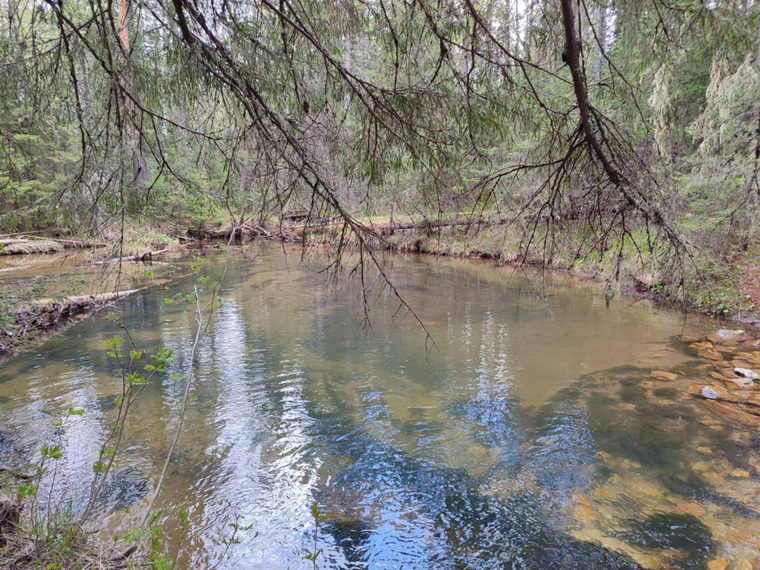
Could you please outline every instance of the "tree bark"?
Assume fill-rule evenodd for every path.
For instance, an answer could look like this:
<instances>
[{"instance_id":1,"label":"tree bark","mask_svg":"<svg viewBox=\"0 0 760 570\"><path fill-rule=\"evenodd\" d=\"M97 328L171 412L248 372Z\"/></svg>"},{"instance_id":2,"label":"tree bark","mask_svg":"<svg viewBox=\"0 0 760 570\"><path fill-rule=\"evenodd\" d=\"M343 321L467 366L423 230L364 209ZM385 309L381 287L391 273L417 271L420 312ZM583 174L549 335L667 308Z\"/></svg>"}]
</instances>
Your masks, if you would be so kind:
<instances>
[{"instance_id":1,"label":"tree bark","mask_svg":"<svg viewBox=\"0 0 760 570\"><path fill-rule=\"evenodd\" d=\"M130 44L128 23L129 9L128 0L118 0L117 4L119 33L119 40L126 60L125 71L126 83L130 91L134 91L134 86L131 69L130 58ZM147 180L148 176L146 162L144 157L140 148L140 138L139 133L134 133L131 128L128 138L132 153L133 184L137 185L141 184Z\"/></svg>"},{"instance_id":2,"label":"tree bark","mask_svg":"<svg viewBox=\"0 0 760 570\"><path fill-rule=\"evenodd\" d=\"M599 161L610 181L617 186L621 184L623 177L606 155L601 144L594 133L591 116L587 85L580 63L580 56L581 44L576 34L575 17L571 0L561 0L561 7L566 46L565 53L567 64L571 72L576 100L580 116L580 127L587 145L592 153Z\"/></svg>"},{"instance_id":3,"label":"tree bark","mask_svg":"<svg viewBox=\"0 0 760 570\"><path fill-rule=\"evenodd\" d=\"M606 0L600 0L595 9L595 22L594 24L595 32L598 42L594 54L593 80L597 83L601 80L602 70L604 59L604 52L607 33L607 7Z\"/></svg>"}]
</instances>

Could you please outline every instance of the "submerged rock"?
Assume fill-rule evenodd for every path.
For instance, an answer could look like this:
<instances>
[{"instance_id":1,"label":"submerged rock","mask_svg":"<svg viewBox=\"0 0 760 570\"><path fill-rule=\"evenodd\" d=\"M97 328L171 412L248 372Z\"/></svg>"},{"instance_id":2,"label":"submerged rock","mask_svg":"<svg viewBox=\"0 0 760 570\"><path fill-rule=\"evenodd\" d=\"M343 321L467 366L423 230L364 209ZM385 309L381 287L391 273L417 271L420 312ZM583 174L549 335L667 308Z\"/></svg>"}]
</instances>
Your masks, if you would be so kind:
<instances>
[{"instance_id":1,"label":"submerged rock","mask_svg":"<svg viewBox=\"0 0 760 570\"><path fill-rule=\"evenodd\" d=\"M676 374L664 371L653 371L650 376L659 380L668 381L676 380L677 376Z\"/></svg>"},{"instance_id":2,"label":"submerged rock","mask_svg":"<svg viewBox=\"0 0 760 570\"><path fill-rule=\"evenodd\" d=\"M702 396L706 398L715 400L719 397L717 392L712 388L706 386L702 388L700 392Z\"/></svg>"},{"instance_id":3,"label":"submerged rock","mask_svg":"<svg viewBox=\"0 0 760 570\"><path fill-rule=\"evenodd\" d=\"M735 478L746 478L750 477L750 473L748 471L741 469L733 469L735 470L731 471L730 475Z\"/></svg>"},{"instance_id":4,"label":"submerged rock","mask_svg":"<svg viewBox=\"0 0 760 570\"><path fill-rule=\"evenodd\" d=\"M743 340L747 337L747 333L741 329L721 329L714 334L718 339L722 341L731 340Z\"/></svg>"},{"instance_id":5,"label":"submerged rock","mask_svg":"<svg viewBox=\"0 0 760 570\"><path fill-rule=\"evenodd\" d=\"M117 511L125 509L130 507L147 495L149 485L147 477L143 473L137 469L132 467L127 467L115 473L106 481L98 501L101 505L109 510Z\"/></svg>"},{"instance_id":6,"label":"submerged rock","mask_svg":"<svg viewBox=\"0 0 760 570\"><path fill-rule=\"evenodd\" d=\"M738 422L750 427L756 428L760 428L760 417L743 411L732 406L717 401L709 400L702 402L707 408L714 412L727 418Z\"/></svg>"},{"instance_id":7,"label":"submerged rock","mask_svg":"<svg viewBox=\"0 0 760 570\"><path fill-rule=\"evenodd\" d=\"M708 562L707 566L708 570L725 570L728 566L728 562L724 559L719 557L712 560Z\"/></svg>"},{"instance_id":8,"label":"submerged rock","mask_svg":"<svg viewBox=\"0 0 760 570\"><path fill-rule=\"evenodd\" d=\"M733 379L730 379L728 382L733 385L740 388L747 389L751 389L754 385L754 381L746 378L737 378Z\"/></svg>"},{"instance_id":9,"label":"submerged rock","mask_svg":"<svg viewBox=\"0 0 760 570\"><path fill-rule=\"evenodd\" d=\"M759 377L757 373L752 370L745 368L741 368L737 367L733 369L735 373L743 378L750 380L757 380Z\"/></svg>"},{"instance_id":10,"label":"submerged rock","mask_svg":"<svg viewBox=\"0 0 760 570\"><path fill-rule=\"evenodd\" d=\"M688 390L690 394L700 396L709 400L720 400L725 402L743 404L749 402L752 397L752 392L745 390L729 390L716 386L707 386L696 384L698 385L691 385Z\"/></svg>"},{"instance_id":11,"label":"submerged rock","mask_svg":"<svg viewBox=\"0 0 760 570\"><path fill-rule=\"evenodd\" d=\"M746 331L739 329L734 330L726 329L721 329L717 331L715 336L721 341L744 340L746 336Z\"/></svg>"},{"instance_id":12,"label":"submerged rock","mask_svg":"<svg viewBox=\"0 0 760 570\"><path fill-rule=\"evenodd\" d=\"M720 353L714 350L698 350L697 353L699 356L707 359L717 361L721 361L722 357Z\"/></svg>"}]
</instances>

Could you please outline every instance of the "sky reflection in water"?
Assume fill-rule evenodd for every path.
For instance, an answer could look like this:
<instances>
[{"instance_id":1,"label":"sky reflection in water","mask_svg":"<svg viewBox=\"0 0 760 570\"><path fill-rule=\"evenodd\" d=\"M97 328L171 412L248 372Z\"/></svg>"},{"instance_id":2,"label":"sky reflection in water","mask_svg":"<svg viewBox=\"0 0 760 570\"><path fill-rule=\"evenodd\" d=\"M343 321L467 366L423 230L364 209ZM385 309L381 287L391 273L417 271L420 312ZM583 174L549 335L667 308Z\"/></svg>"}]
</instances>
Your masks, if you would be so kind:
<instances>
[{"instance_id":1,"label":"sky reflection in water","mask_svg":"<svg viewBox=\"0 0 760 570\"><path fill-rule=\"evenodd\" d=\"M627 568L664 564L699 569L718 554L739 555L751 551L757 511L733 494L690 468L698 441L723 450L730 467L745 463L752 441L726 441L726 435L699 422L705 415L676 389L653 396L649 371L674 367L692 374L695 364L672 337L684 330L705 330L705 322L619 300L606 310L602 292L575 284L550 283L546 300L535 294L539 283L492 264L424 257L388 257L388 265L400 290L433 336L433 349L412 317L392 319L397 305L385 295L374 305L370 331L364 329L358 283L325 288L323 277L298 264L300 253L267 246L254 262L231 254L216 254L203 271L219 277L226 266L222 305L199 349L194 394L183 436L159 505L168 507L165 524L173 549L179 537L175 506L187 506L192 524L179 567L206 567L220 559L232 520L251 525L220 566L232 568L305 568L313 524L308 510L315 499L328 515L319 534L320 568ZM0 463L33 456L39 442L53 438L52 415L70 405L87 410L61 435L66 451L59 480L81 496L119 387L101 341L114 333L101 314L0 368L0 405L7 443L0 443ZM166 377L146 389L128 427L128 446L102 501L104 508L144 508L171 441L181 392ZM174 347L178 357L173 369L185 369L192 339L192 315L162 299L192 286L188 278L163 291L160 287L129 298L115 307L141 348ZM111 515L108 533L129 528L130 517ZM728 532L734 523L744 525L746 534Z\"/></svg>"}]
</instances>

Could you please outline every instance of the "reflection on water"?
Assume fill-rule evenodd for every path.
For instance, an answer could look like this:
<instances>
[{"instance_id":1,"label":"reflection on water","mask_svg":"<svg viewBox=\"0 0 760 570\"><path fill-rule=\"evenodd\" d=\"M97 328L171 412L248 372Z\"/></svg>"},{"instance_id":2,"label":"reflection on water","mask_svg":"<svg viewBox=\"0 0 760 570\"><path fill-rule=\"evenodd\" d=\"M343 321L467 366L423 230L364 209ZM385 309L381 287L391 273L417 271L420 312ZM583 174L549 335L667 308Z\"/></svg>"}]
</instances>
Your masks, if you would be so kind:
<instances>
[{"instance_id":1,"label":"reflection on water","mask_svg":"<svg viewBox=\"0 0 760 570\"><path fill-rule=\"evenodd\" d=\"M193 526L183 542L182 568L208 567L221 559L232 521L251 525L220 565L231 568L304 568L314 525L308 510L315 499L327 513L319 534L320 568L705 568L709 561L757 564L760 530L756 441L710 415L685 393L682 384L703 371L674 336L685 329L701 331L709 324L635 303L615 302L607 311L602 292L554 279L544 300L536 292L537 283L492 264L427 257L389 257L387 261L398 287L432 334L435 345L431 351L421 327L410 316L399 320L393 300L382 296L372 311L371 331L364 328L358 284L344 283L327 290L322 276L299 265L299 252L266 247L254 261L218 253L203 270L225 278L222 305L197 354L197 374L185 429L158 506L167 507L164 523L173 553L181 534L175 511L186 506ZM58 479L81 496L120 388L101 341L114 333L103 316L95 316L41 347L0 367L0 464L34 459L38 444L61 436L66 452ZM125 532L145 507L172 439L181 394L166 376L146 388L127 428L128 446L100 502L110 515L105 533ZM192 286L187 278L167 290L148 290L122 301L116 308L140 347L174 347L178 372L186 368L192 340L193 315L162 299ZM72 406L87 410L58 436L52 426L54 413ZM649 377L653 369L675 370L679 379L668 383Z\"/></svg>"}]
</instances>

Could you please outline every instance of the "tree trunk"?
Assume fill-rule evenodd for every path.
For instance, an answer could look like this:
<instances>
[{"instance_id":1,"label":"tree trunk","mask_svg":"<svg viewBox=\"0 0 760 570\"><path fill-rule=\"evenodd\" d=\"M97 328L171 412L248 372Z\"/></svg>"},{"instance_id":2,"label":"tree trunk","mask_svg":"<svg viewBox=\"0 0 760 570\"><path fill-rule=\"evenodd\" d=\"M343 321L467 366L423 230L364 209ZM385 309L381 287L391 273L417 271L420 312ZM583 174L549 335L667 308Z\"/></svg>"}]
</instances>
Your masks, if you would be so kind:
<instances>
[{"instance_id":1,"label":"tree trunk","mask_svg":"<svg viewBox=\"0 0 760 570\"><path fill-rule=\"evenodd\" d=\"M567 64L570 69L579 116L579 128L591 157L600 164L609 182L614 185L631 206L664 231L671 243L680 248L685 248L688 244L680 234L668 224L661 209L646 196L637 190L630 181L620 170L620 164L616 164L616 159L608 142L605 149L603 133L598 136L594 128L601 129L601 119L592 116L592 112L596 112L590 105L587 83L581 65L581 44L577 34L573 9L573 0L560 0L563 26L565 34L565 53Z\"/></svg>"},{"instance_id":2,"label":"tree trunk","mask_svg":"<svg viewBox=\"0 0 760 570\"><path fill-rule=\"evenodd\" d=\"M573 10L572 0L561 0L562 17L565 36L565 54L568 66L571 72L576 100L580 116L580 128L583 134L585 141L593 156L598 159L611 182L617 186L623 181L621 175L610 161L594 133L590 113L590 105L586 80L581 67L580 58L581 44L576 34L575 17Z\"/></svg>"},{"instance_id":3,"label":"tree trunk","mask_svg":"<svg viewBox=\"0 0 760 570\"><path fill-rule=\"evenodd\" d=\"M594 25L596 37L598 38L598 43L594 52L593 81L597 84L601 79L602 71L604 60L604 51L606 47L607 25L607 9L606 0L600 0L595 9L595 21Z\"/></svg>"},{"instance_id":4,"label":"tree trunk","mask_svg":"<svg viewBox=\"0 0 760 570\"><path fill-rule=\"evenodd\" d=\"M129 9L128 0L118 0L117 4L119 31L119 38L126 62L125 69L125 75L127 88L132 92L134 87L131 69L130 58L130 44L128 24ZM130 128L128 138L132 155L133 185L139 185L147 181L148 176L146 162L140 147L140 136ZM133 96L137 96L133 91Z\"/></svg>"},{"instance_id":5,"label":"tree trunk","mask_svg":"<svg viewBox=\"0 0 760 570\"><path fill-rule=\"evenodd\" d=\"M130 45L128 29L128 13L127 0L118 0L117 10L118 8L119 34L120 41L125 52L128 54L130 49Z\"/></svg>"}]
</instances>

